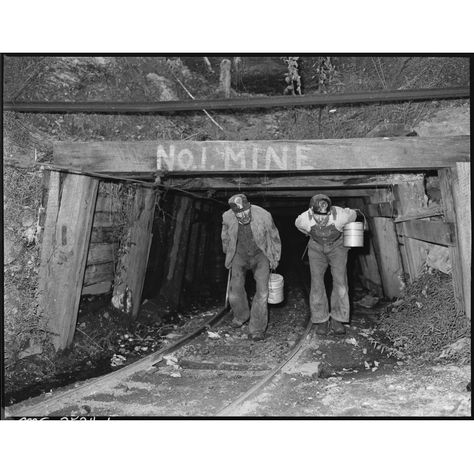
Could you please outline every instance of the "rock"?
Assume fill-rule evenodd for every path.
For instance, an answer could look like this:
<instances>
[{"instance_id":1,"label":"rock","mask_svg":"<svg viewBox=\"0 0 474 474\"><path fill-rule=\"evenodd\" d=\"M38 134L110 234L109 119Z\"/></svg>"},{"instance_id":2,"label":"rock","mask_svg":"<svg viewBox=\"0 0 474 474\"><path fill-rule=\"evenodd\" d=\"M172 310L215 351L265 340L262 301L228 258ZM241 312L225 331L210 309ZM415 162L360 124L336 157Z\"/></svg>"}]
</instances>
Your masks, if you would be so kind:
<instances>
[{"instance_id":1,"label":"rock","mask_svg":"<svg viewBox=\"0 0 474 474\"><path fill-rule=\"evenodd\" d=\"M150 84L155 93L158 95L159 100L166 101L179 100L173 84L170 80L162 76L158 76L158 75L154 73L150 73L145 77Z\"/></svg>"},{"instance_id":2,"label":"rock","mask_svg":"<svg viewBox=\"0 0 474 474\"><path fill-rule=\"evenodd\" d=\"M447 274L451 274L452 270L452 266L448 247L444 247L439 245L431 244L427 244L427 248L428 252L426 258L426 262L429 267L436 269L442 272Z\"/></svg>"},{"instance_id":3,"label":"rock","mask_svg":"<svg viewBox=\"0 0 474 474\"><path fill-rule=\"evenodd\" d=\"M4 265L8 265L15 261L19 256L21 252L22 248L22 244L15 235L15 233L8 229L4 229Z\"/></svg>"},{"instance_id":4,"label":"rock","mask_svg":"<svg viewBox=\"0 0 474 474\"><path fill-rule=\"evenodd\" d=\"M436 112L432 117L421 122L415 128L415 130L419 136L435 136L470 135L470 108L467 106L462 106L460 107L452 107L443 109Z\"/></svg>"},{"instance_id":5,"label":"rock","mask_svg":"<svg viewBox=\"0 0 474 474\"><path fill-rule=\"evenodd\" d=\"M23 211L21 218L21 223L22 227L26 227L24 228L30 227L36 224L36 212L28 208Z\"/></svg>"},{"instance_id":6,"label":"rock","mask_svg":"<svg viewBox=\"0 0 474 474\"><path fill-rule=\"evenodd\" d=\"M312 377L316 377L319 375L320 369L320 362L309 362L311 363L306 363L300 366L298 370L298 372L302 374L304 376Z\"/></svg>"}]
</instances>

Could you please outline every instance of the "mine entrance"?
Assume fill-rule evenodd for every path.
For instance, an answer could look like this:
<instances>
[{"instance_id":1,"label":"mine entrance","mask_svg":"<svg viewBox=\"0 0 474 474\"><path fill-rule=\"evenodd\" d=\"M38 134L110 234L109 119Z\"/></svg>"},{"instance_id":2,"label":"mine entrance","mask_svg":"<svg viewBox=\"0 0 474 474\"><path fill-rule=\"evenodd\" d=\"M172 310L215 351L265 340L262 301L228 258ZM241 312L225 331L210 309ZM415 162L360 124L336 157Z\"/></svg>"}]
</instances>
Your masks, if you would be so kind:
<instances>
[{"instance_id":1,"label":"mine entrance","mask_svg":"<svg viewBox=\"0 0 474 474\"><path fill-rule=\"evenodd\" d=\"M87 175L52 173L42 258L42 306L51 316L51 324L57 336L56 346L63 349L72 341L80 296L83 291L87 264L90 260L94 231L96 244L101 244L100 233L93 225L101 210L96 206L100 203L99 183L104 176L132 178L145 184L136 188L129 210L128 246L120 258L121 275L115 274L113 282L113 300L134 318L144 296L165 295L176 307L185 291L195 291L204 273L216 293L226 280L220 241L221 216L229 196L237 192L245 192L251 201L270 210L281 233L283 244L282 269L291 268L304 251L305 239L294 227L294 218L308 207L309 197L323 191L333 199L335 204L363 210L369 219L370 233L367 244L352 261L350 271L359 275L365 287L392 299L400 293L400 282L406 273L410 279L416 278L422 259L422 242L448 247L455 268L454 283L458 307L470 314L470 267L465 263L470 261L470 231L462 217L462 202L471 194L464 178L469 175L469 136L440 138L405 137L401 138L302 141L210 142L137 142L57 143L54 148L54 164ZM439 180L440 203L426 200L425 187L427 175ZM161 222L157 217L163 210L170 218Z\"/></svg>"}]
</instances>

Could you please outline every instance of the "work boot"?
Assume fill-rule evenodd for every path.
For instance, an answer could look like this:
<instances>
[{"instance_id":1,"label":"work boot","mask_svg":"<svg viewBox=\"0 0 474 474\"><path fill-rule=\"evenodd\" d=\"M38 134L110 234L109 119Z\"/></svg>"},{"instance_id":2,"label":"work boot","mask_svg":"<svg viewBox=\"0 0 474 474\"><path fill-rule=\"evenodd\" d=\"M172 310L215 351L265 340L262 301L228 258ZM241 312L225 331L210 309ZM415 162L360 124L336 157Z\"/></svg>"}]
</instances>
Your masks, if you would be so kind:
<instances>
[{"instance_id":1,"label":"work boot","mask_svg":"<svg viewBox=\"0 0 474 474\"><path fill-rule=\"evenodd\" d=\"M346 330L343 324L337 320L331 319L331 324L333 332L337 335L344 335L346 332Z\"/></svg>"},{"instance_id":2,"label":"work boot","mask_svg":"<svg viewBox=\"0 0 474 474\"><path fill-rule=\"evenodd\" d=\"M319 323L315 323L316 328L315 333L316 331L316 334L324 336L327 335L328 329L328 321L324 321L326 322Z\"/></svg>"},{"instance_id":3,"label":"work boot","mask_svg":"<svg viewBox=\"0 0 474 474\"><path fill-rule=\"evenodd\" d=\"M240 328L240 327L244 324L234 319L229 324L230 327L234 329Z\"/></svg>"},{"instance_id":4,"label":"work boot","mask_svg":"<svg viewBox=\"0 0 474 474\"><path fill-rule=\"evenodd\" d=\"M250 334L248 335L248 339L254 341L262 341L264 338L265 337L263 333L256 333L254 334Z\"/></svg>"}]
</instances>

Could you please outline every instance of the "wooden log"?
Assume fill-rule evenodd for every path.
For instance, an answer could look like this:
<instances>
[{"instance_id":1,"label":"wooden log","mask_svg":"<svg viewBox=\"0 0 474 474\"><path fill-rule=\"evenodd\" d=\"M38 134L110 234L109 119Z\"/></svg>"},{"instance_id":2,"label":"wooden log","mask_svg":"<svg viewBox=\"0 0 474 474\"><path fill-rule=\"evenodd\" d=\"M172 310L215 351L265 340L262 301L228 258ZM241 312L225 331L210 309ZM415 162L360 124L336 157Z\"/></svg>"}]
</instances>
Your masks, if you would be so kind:
<instances>
[{"instance_id":1,"label":"wooden log","mask_svg":"<svg viewBox=\"0 0 474 474\"><path fill-rule=\"evenodd\" d=\"M152 228L154 215L155 199L155 193L153 189L141 187L137 187L135 193L133 205L130 218L130 224L125 242L127 247L120 259L114 285L112 302L114 306L127 312L132 318L136 318L138 315L146 272L149 254L152 238Z\"/></svg>"},{"instance_id":2,"label":"wooden log","mask_svg":"<svg viewBox=\"0 0 474 474\"><path fill-rule=\"evenodd\" d=\"M87 266L96 264L114 262L115 254L116 249L114 244L110 243L96 243L90 242L87 260Z\"/></svg>"},{"instance_id":3,"label":"wooden log","mask_svg":"<svg viewBox=\"0 0 474 474\"><path fill-rule=\"evenodd\" d=\"M471 203L471 194L470 163L457 163L456 166L455 180L453 182L453 194L456 213L456 218L457 240L461 263L463 293L464 301L464 307L466 316L471 320L471 270L472 248L472 241L471 206L466 203Z\"/></svg>"},{"instance_id":4,"label":"wooden log","mask_svg":"<svg viewBox=\"0 0 474 474\"><path fill-rule=\"evenodd\" d=\"M410 230L418 227L410 225L405 226L399 222L396 226L397 232L400 237L403 248L402 257L405 271L409 276L410 282L413 282L420 274L426 259L426 247L423 243L409 237L407 233L413 232ZM405 215L418 213L426 209L427 205L428 199L425 193L424 181L421 177L420 179L404 183L399 183L394 186L393 190L395 198L398 203L398 207L400 214Z\"/></svg>"},{"instance_id":5,"label":"wooden log","mask_svg":"<svg viewBox=\"0 0 474 474\"><path fill-rule=\"evenodd\" d=\"M93 214L97 196L98 180L84 176L76 175L65 175L62 187L62 192L57 196L57 176L52 172L52 189L50 194L49 205L42 250L39 283L39 307L43 314L48 316L48 327L52 334L52 341L56 350L64 349L70 346L73 339L86 264L88 246L91 233Z\"/></svg>"},{"instance_id":6,"label":"wooden log","mask_svg":"<svg viewBox=\"0 0 474 474\"><path fill-rule=\"evenodd\" d=\"M185 280L188 286L193 285L195 276L197 273L198 268L196 267L198 250L199 238L200 222L198 218L202 207L202 202L197 201L194 206L192 218L193 222L192 222L190 235L188 249L188 253L186 258L185 273Z\"/></svg>"},{"instance_id":7,"label":"wooden log","mask_svg":"<svg viewBox=\"0 0 474 474\"><path fill-rule=\"evenodd\" d=\"M446 223L439 221L413 220L402 223L402 235L410 238L446 246L451 246L455 245L454 234L454 225L451 223Z\"/></svg>"},{"instance_id":8,"label":"wooden log","mask_svg":"<svg viewBox=\"0 0 474 474\"><path fill-rule=\"evenodd\" d=\"M470 136L452 137L422 137L365 138L295 141L214 141L106 142L54 142L53 160L55 164L72 169L111 173L126 172L150 172L151 175L158 171L170 173L177 172L237 172L338 171L409 170L437 169L470 160Z\"/></svg>"},{"instance_id":9,"label":"wooden log","mask_svg":"<svg viewBox=\"0 0 474 474\"><path fill-rule=\"evenodd\" d=\"M167 272L160 292L170 303L176 309L179 305L184 274L184 268L188 242L189 238L189 231L191 224L191 212L193 201L189 198L184 196L176 200L175 215L176 223L172 237L172 243L167 260L166 266Z\"/></svg>"},{"instance_id":10,"label":"wooden log","mask_svg":"<svg viewBox=\"0 0 474 474\"><path fill-rule=\"evenodd\" d=\"M231 61L228 59L223 59L220 64L219 90L221 92L222 92L225 98L229 98L231 91Z\"/></svg>"},{"instance_id":11,"label":"wooden log","mask_svg":"<svg viewBox=\"0 0 474 474\"><path fill-rule=\"evenodd\" d=\"M382 286L382 282L373 243L370 233L365 232L365 238L364 247L360 249L353 249L352 252L357 251L357 254L359 262L363 275L364 282L368 289L374 292L379 296L383 295ZM362 198L354 198L348 203L350 208L359 209L367 216L367 206Z\"/></svg>"},{"instance_id":12,"label":"wooden log","mask_svg":"<svg viewBox=\"0 0 474 474\"><path fill-rule=\"evenodd\" d=\"M367 220L369 225L376 258L381 279L384 295L389 298L399 297L405 285L404 272L394 223L392 219L381 217L374 217ZM382 189L377 191L370 199L371 203L390 200L392 197L386 190Z\"/></svg>"},{"instance_id":13,"label":"wooden log","mask_svg":"<svg viewBox=\"0 0 474 474\"><path fill-rule=\"evenodd\" d=\"M452 169L443 169L438 171L441 195L442 199L441 204L444 211L445 219L447 223L456 223L457 219L456 215L457 209L454 200L453 186L454 178ZM462 260L458 245L449 248L452 270L453 289L456 309L458 313L465 311L466 306L464 300ZM458 232L458 226L455 226L455 241L459 243ZM464 202L461 206L466 204Z\"/></svg>"},{"instance_id":14,"label":"wooden log","mask_svg":"<svg viewBox=\"0 0 474 474\"><path fill-rule=\"evenodd\" d=\"M86 266L84 278L84 286L88 286L94 284L106 281L114 281L114 276L115 266L113 262L108 262L106 263L102 263L94 264Z\"/></svg>"},{"instance_id":15,"label":"wooden log","mask_svg":"<svg viewBox=\"0 0 474 474\"><path fill-rule=\"evenodd\" d=\"M318 94L302 96L278 96L224 99L209 99L188 101L136 102L104 102L98 101L76 102L5 102L3 106L5 111L10 111L38 113L129 113L173 112L208 109L206 110L238 109L318 105L404 101L464 98L470 98L470 87L451 87L444 88L381 90L343 93L339 94Z\"/></svg>"},{"instance_id":16,"label":"wooden log","mask_svg":"<svg viewBox=\"0 0 474 474\"><path fill-rule=\"evenodd\" d=\"M374 240L374 246L376 254L385 297L392 298L400 296L401 292L405 285L404 281L403 268L398 247L398 242L395 230L395 226L392 220L387 218L376 218L371 219L372 223L370 224L373 230Z\"/></svg>"},{"instance_id":17,"label":"wooden log","mask_svg":"<svg viewBox=\"0 0 474 474\"><path fill-rule=\"evenodd\" d=\"M210 220L209 215L211 211L211 206L207 203L203 203L202 212L203 217L200 222L199 235L198 249L197 254L197 261L196 266L198 270L205 268L206 250L208 245ZM215 251L222 251L222 243L219 248ZM201 284L205 282L201 279L197 283Z\"/></svg>"},{"instance_id":18,"label":"wooden log","mask_svg":"<svg viewBox=\"0 0 474 474\"><path fill-rule=\"evenodd\" d=\"M177 173L164 177L163 183L172 187L193 191L214 189L239 192L244 187L246 191L264 189L269 190L294 189L299 190L303 188L311 189L354 188L375 188L389 186L413 176L413 174L372 174L357 174L353 173L333 174L291 174L285 172L285 176L273 175L243 175L209 176L181 175Z\"/></svg>"}]
</instances>

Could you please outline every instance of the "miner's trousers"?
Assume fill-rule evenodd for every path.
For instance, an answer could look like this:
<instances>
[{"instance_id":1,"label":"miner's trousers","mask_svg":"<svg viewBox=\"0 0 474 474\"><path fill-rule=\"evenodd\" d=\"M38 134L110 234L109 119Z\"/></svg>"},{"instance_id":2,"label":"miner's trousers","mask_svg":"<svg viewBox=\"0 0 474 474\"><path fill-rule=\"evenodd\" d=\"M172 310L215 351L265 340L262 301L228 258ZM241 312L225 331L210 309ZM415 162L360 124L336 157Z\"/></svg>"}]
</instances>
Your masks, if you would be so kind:
<instances>
[{"instance_id":1,"label":"miner's trousers","mask_svg":"<svg viewBox=\"0 0 474 474\"><path fill-rule=\"evenodd\" d=\"M253 335L258 334L263 334L266 329L268 321L268 308L267 304L269 291L268 284L270 271L268 258L261 251L255 256L243 256L238 253L236 253L233 259L231 269L231 276L229 292L229 302L234 316L234 320L242 324L249 320L249 333ZM252 271L256 285L256 291L252 301L250 311L245 285L246 275L248 270Z\"/></svg>"},{"instance_id":2,"label":"miner's trousers","mask_svg":"<svg viewBox=\"0 0 474 474\"><path fill-rule=\"evenodd\" d=\"M321 323L327 321L330 317L333 319L343 323L349 322L350 308L348 291L347 266L347 258L349 249L343 246L343 239L339 238L336 242L323 244L318 243L310 239L308 247L308 253L311 275L310 306L312 323ZM331 305L329 309L324 280L324 276L327 269L328 265L331 267L332 281Z\"/></svg>"}]
</instances>

